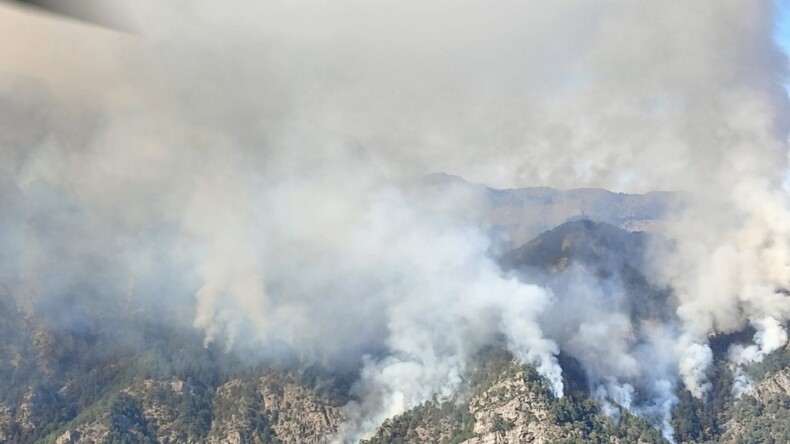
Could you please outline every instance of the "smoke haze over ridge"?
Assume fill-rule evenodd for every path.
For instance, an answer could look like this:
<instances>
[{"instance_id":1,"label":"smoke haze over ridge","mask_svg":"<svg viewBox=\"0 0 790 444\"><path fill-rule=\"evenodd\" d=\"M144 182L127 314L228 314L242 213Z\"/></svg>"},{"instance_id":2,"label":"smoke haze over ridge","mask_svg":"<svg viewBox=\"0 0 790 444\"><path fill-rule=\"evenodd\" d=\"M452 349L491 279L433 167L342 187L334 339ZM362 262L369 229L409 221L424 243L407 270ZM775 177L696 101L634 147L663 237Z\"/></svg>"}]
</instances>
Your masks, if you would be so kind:
<instances>
[{"instance_id":1,"label":"smoke haze over ridge","mask_svg":"<svg viewBox=\"0 0 790 444\"><path fill-rule=\"evenodd\" d=\"M599 300L611 286L580 271L563 295L500 271L490 254L491 238L472 215L482 208L480 195L461 186L426 195L403 184L424 173L443 171L494 186L600 187L631 192L681 191L685 205L669 218L668 236L676 242L671 251L650 250L646 260L651 282L673 289L677 311L662 324L640 332L623 313L587 311L595 322L569 319L569 328L591 342L576 345L605 399L666 422L675 384L681 383L697 396L704 396L711 357L708 335L756 327L755 345L732 351L734 365L756 359L785 343L790 300L781 292L790 282L790 209L782 183L786 170L788 116L787 59L773 40L774 3L746 0L679 2L362 2L240 2L232 6L205 0L166 5L145 1L128 8L141 30L137 38L31 16L10 31L24 52L0 42L0 52L10 63L0 78L0 139L4 280L39 306L62 311L58 323L78 322L80 313L69 312L70 298L152 304L178 314L162 320L194 325L210 340L263 358L283 346L305 360L360 361L359 404L349 404L346 438L362 437L385 419L432 397L457 391L473 352L501 336L518 359L534 364L562 395L556 353L574 340L550 335L544 321L563 296L573 301ZM632 406L629 393L637 391L650 401ZM607 364L613 350L622 357L623 368ZM642 355L658 355L657 362L639 362ZM612 341L595 348L596 337Z\"/></svg>"}]
</instances>

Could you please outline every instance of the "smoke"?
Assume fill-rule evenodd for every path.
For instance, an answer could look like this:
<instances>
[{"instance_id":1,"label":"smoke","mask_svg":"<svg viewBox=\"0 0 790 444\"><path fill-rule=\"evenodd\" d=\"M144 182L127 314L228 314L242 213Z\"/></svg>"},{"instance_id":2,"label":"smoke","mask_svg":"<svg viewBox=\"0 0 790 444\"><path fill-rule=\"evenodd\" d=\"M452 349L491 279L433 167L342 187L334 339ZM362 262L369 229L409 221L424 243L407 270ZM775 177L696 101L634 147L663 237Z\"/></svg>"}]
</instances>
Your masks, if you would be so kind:
<instances>
[{"instance_id":1,"label":"smoke","mask_svg":"<svg viewBox=\"0 0 790 444\"><path fill-rule=\"evenodd\" d=\"M753 323L757 330L754 336L754 344L746 346L739 344L732 345L729 350L730 367L733 372L734 378L732 390L733 394L738 397L751 389L753 382L749 376L744 371L744 366L751 363L758 362L762 362L765 356L785 345L787 341L787 333L783 325L773 318L769 317L764 319L755 321Z\"/></svg>"},{"instance_id":2,"label":"smoke","mask_svg":"<svg viewBox=\"0 0 790 444\"><path fill-rule=\"evenodd\" d=\"M677 402L678 362L675 358L674 349L679 332L673 311L674 305L662 291L639 279L638 270L646 266L641 259L640 245L648 245L644 236L622 234L618 237L611 227L602 226L588 236L605 238L611 250L607 251L600 245L592 243L595 258L585 257L585 238L575 240L569 236L563 238L563 246L577 249L576 254L579 258L567 269L550 277L545 283L558 297L541 318L541 325L545 335L556 340L561 350L577 360L586 374L590 392L599 402L604 413L617 421L621 415L620 408L645 418L660 428L665 438L672 441L673 432L670 424L672 409Z\"/></svg>"},{"instance_id":3,"label":"smoke","mask_svg":"<svg viewBox=\"0 0 790 444\"><path fill-rule=\"evenodd\" d=\"M506 277L486 254L488 243L479 231L467 227L437 226L434 221L417 220L408 206L379 197L376 206L380 211L362 243L385 251L394 274L393 281L383 283L387 294L373 299L387 299L387 354L381 358L366 357L358 389L362 403L347 406L349 422L341 433L345 439L358 440L388 418L420 404L436 395L441 399L448 399L460 389L466 367L473 354L486 344L494 343L499 335L504 335L509 349L524 362L532 363L549 381L555 396L562 396L561 371L556 359L557 345L544 337L538 322L539 314L551 303L552 295L544 289ZM377 239L397 239L398 246L379 246ZM366 270L364 275L382 270L382 264L375 264L376 270ZM375 257L375 253L369 252L359 259ZM402 222L393 227L393 221ZM387 234L380 232L394 230Z\"/></svg>"},{"instance_id":4,"label":"smoke","mask_svg":"<svg viewBox=\"0 0 790 444\"><path fill-rule=\"evenodd\" d=\"M701 0L697 2L432 2L235 2L202 1L180 4L141 2L127 8L140 29L138 38L14 13L4 18L15 37L0 44L7 71L0 86L2 232L4 279L33 294L35 305L68 325L102 307L154 306L164 321L197 327L209 341L267 360L283 348L309 362L359 362L358 402L346 406L349 421L337 439L355 439L371 432L382 420L432 398L457 392L472 355L482 346L502 339L517 359L535 365L558 397L564 393L556 356L562 348L581 362L590 379L592 392L613 412L612 403L652 419L670 440L669 417L677 380L700 398L711 388L706 375L713 359L708 336L756 327L755 343L730 352L734 366L754 361L787 342L784 326L790 316L790 208L782 185L787 153L788 102L782 87L788 60L772 41L773 5L769 0ZM571 272L564 282L541 285L503 273L494 260L488 229L479 222L483 196L462 186L433 190L411 185L411 178L439 170L493 186L602 187L624 191L676 190L685 201L668 220L665 234L674 246L648 250L644 271L655 286L672 289L661 315L639 318L624 284L581 269ZM23 52L10 42L31 42Z\"/></svg>"}]
</instances>

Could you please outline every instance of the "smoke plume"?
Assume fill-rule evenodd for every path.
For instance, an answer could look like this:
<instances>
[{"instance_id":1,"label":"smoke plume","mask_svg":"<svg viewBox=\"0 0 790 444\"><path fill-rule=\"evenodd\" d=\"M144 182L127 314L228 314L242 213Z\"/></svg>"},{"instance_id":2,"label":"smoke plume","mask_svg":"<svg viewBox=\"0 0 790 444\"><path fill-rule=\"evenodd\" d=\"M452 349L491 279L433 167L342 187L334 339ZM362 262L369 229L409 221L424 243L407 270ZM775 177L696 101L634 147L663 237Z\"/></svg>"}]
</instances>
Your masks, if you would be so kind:
<instances>
[{"instance_id":1,"label":"smoke plume","mask_svg":"<svg viewBox=\"0 0 790 444\"><path fill-rule=\"evenodd\" d=\"M614 415L622 407L651 419L671 439L669 417L678 382L699 398L708 390L707 372L713 359L708 337L755 327L754 344L733 347L730 361L739 367L785 345L790 311L790 208L783 184L787 154L788 98L782 86L788 62L771 38L775 9L769 0L629 1L448 1L228 2L202 0L170 4L142 1L126 8L140 35L120 34L1 7L0 25L14 36L0 43L0 55L7 63L0 81L0 185L3 279L64 327L79 322L98 308L154 307L162 321L197 328L210 341L266 361L284 350L306 362L356 362L362 369L339 441L367 436L385 419L438 395L445 398L458 391L475 351L501 340L519 361L535 365L557 396L563 396L559 350L576 357L590 377L592 394ZM676 190L684 201L667 219L665 234L672 247L649 248L642 259L651 285L672 291L661 316L636 319L623 283L580 268L557 280L505 273L497 263L489 228L480 222L484 197L467 187L423 188L413 179L439 170L492 186L600 187L629 192Z\"/></svg>"}]
</instances>

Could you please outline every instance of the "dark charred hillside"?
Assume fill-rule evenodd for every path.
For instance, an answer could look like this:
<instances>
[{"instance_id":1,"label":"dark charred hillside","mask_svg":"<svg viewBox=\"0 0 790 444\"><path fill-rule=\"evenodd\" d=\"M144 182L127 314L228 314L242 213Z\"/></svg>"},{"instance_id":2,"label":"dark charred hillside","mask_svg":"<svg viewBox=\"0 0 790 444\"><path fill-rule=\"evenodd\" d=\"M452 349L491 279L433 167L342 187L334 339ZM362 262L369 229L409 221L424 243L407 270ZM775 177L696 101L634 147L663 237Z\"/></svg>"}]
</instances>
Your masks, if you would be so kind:
<instances>
[{"instance_id":1,"label":"dark charred hillside","mask_svg":"<svg viewBox=\"0 0 790 444\"><path fill-rule=\"evenodd\" d=\"M671 317L673 311L670 291L652 284L647 276L646 250L649 244L666 243L660 236L641 232L630 232L612 225L585 219L579 219L564 223L543 233L520 247L505 253L499 261L504 270L525 275L533 280L542 279L560 295L565 294L564 287L568 274L589 273L599 282L607 283L623 290L627 296L623 302L629 306L632 319L661 318Z\"/></svg>"},{"instance_id":2,"label":"dark charred hillside","mask_svg":"<svg viewBox=\"0 0 790 444\"><path fill-rule=\"evenodd\" d=\"M629 232L609 224L596 222L589 219L579 219L564 223L541 234L524 245L505 254L500 262L504 269L518 269L529 267L550 271L562 271L572 262L580 263L603 274L611 274L625 267L642 270L644 253L648 235L642 232Z\"/></svg>"}]
</instances>

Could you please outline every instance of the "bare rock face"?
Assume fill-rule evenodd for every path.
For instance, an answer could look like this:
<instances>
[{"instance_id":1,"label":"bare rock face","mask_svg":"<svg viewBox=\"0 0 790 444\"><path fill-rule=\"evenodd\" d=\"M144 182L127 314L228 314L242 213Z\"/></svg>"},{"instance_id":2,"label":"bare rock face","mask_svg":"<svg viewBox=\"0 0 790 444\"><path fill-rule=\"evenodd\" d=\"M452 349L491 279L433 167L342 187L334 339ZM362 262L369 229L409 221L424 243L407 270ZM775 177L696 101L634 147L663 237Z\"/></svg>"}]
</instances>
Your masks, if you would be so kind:
<instances>
[{"instance_id":1,"label":"bare rock face","mask_svg":"<svg viewBox=\"0 0 790 444\"><path fill-rule=\"evenodd\" d=\"M553 442L561 438L570 438L573 433L568 433L551 421L550 417L549 406L545 399L532 389L522 373L516 373L513 377L499 381L487 389L474 396L469 402L470 410L475 419L474 432L478 436L463 442L469 444L528 443L544 443Z\"/></svg>"},{"instance_id":2,"label":"bare rock face","mask_svg":"<svg viewBox=\"0 0 790 444\"><path fill-rule=\"evenodd\" d=\"M37 402L36 397L33 391L29 390L25 395L22 403L17 410L16 414L15 421L21 429L26 431L34 429L36 425L35 407Z\"/></svg>"},{"instance_id":3,"label":"bare rock face","mask_svg":"<svg viewBox=\"0 0 790 444\"><path fill-rule=\"evenodd\" d=\"M77 444L80 439L80 434L75 431L66 431L56 439L55 444Z\"/></svg>"},{"instance_id":4,"label":"bare rock face","mask_svg":"<svg viewBox=\"0 0 790 444\"><path fill-rule=\"evenodd\" d=\"M259 380L259 388L262 401L264 414L271 420L272 427L277 437L285 442L302 443L317 443L326 442L329 436L336 432L343 418L339 408L330 404L328 400L317 397L310 390L299 384L291 377L278 374L263 375Z\"/></svg>"},{"instance_id":5,"label":"bare rock face","mask_svg":"<svg viewBox=\"0 0 790 444\"><path fill-rule=\"evenodd\" d=\"M214 393L202 393L201 389L179 379L162 380L148 379L139 381L121 390L121 395L131 400L133 406L139 406L139 415L135 416L135 411L112 406L97 419L68 429L57 437L56 444L82 444L107 442L120 427L127 434L139 435L141 442L152 442L164 444L189 443L236 444L263 442L302 443L327 443L343 419L340 408L290 376L273 372L266 372L256 377L231 379L218 387ZM202 415L206 416L203 431L199 419Z\"/></svg>"},{"instance_id":6,"label":"bare rock face","mask_svg":"<svg viewBox=\"0 0 790 444\"><path fill-rule=\"evenodd\" d=\"M260 424L256 423L260 409L260 399L256 395L254 385L249 381L237 378L229 381L217 388L214 399L213 414L213 419L207 441L209 443L241 442L250 437L254 433L264 433L269 432L268 423L263 420Z\"/></svg>"},{"instance_id":7,"label":"bare rock face","mask_svg":"<svg viewBox=\"0 0 790 444\"><path fill-rule=\"evenodd\" d=\"M746 391L740 398L734 401L730 418L724 425L720 442L725 443L758 442L790 442L790 368L784 368L767 375L755 385Z\"/></svg>"},{"instance_id":8,"label":"bare rock face","mask_svg":"<svg viewBox=\"0 0 790 444\"><path fill-rule=\"evenodd\" d=\"M0 442L7 442L10 440L10 436L12 429L14 425L13 413L9 407L4 404L0 404Z\"/></svg>"},{"instance_id":9,"label":"bare rock face","mask_svg":"<svg viewBox=\"0 0 790 444\"><path fill-rule=\"evenodd\" d=\"M313 391L298 383L293 377L277 373L270 373L251 380L234 379L224 384L217 389L214 400L214 418L208 438L208 443L247 442L255 437L278 440L284 443L325 443L335 433L343 418L339 407L334 405L327 399L316 395Z\"/></svg>"},{"instance_id":10,"label":"bare rock face","mask_svg":"<svg viewBox=\"0 0 790 444\"><path fill-rule=\"evenodd\" d=\"M58 437L59 440L65 436L72 440L70 441L65 441L71 444L85 444L106 442L110 433L110 428L108 422L103 419L78 426L75 430L68 430Z\"/></svg>"},{"instance_id":11,"label":"bare rock face","mask_svg":"<svg viewBox=\"0 0 790 444\"><path fill-rule=\"evenodd\" d=\"M757 399L763 401L768 401L773 397L780 396L785 397L790 396L790 369L786 369L772 374L750 389L747 393Z\"/></svg>"},{"instance_id":12,"label":"bare rock face","mask_svg":"<svg viewBox=\"0 0 790 444\"><path fill-rule=\"evenodd\" d=\"M194 389L184 381L177 379L163 381L147 379L122 391L140 401L143 414L148 425L155 433L157 441L161 443L196 442L202 438L194 432L194 428L183 427L183 414L198 415L198 411L185 411L183 406L191 403L195 393Z\"/></svg>"}]
</instances>

